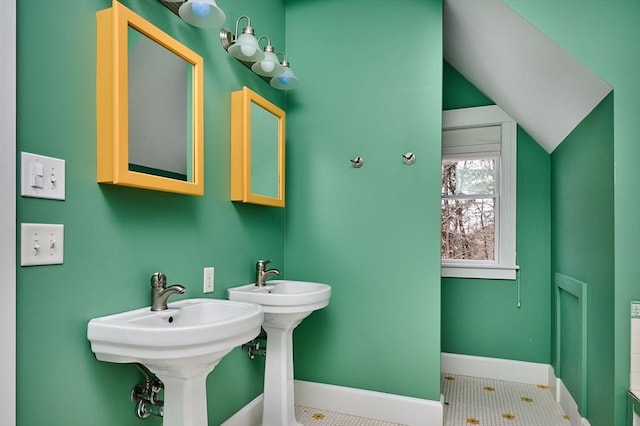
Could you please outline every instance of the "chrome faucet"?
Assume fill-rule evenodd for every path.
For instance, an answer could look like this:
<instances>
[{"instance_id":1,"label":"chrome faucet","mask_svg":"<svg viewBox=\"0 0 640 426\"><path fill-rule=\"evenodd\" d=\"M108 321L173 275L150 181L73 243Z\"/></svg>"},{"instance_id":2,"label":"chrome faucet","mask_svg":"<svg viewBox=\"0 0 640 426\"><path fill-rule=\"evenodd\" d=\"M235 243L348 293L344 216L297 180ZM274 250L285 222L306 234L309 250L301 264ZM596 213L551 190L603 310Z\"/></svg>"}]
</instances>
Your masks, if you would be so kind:
<instances>
[{"instance_id":1,"label":"chrome faucet","mask_svg":"<svg viewBox=\"0 0 640 426\"><path fill-rule=\"evenodd\" d=\"M152 302L151 309L153 311L159 311L168 309L167 304L167 299L173 294L183 294L187 290L181 285L173 285L169 287L166 287L166 275L160 272L156 272L151 277Z\"/></svg>"},{"instance_id":2,"label":"chrome faucet","mask_svg":"<svg viewBox=\"0 0 640 426\"><path fill-rule=\"evenodd\" d=\"M280 273L278 269L273 269L265 270L267 264L272 262L272 260L258 260L256 264L256 271L255 286L265 286L265 282L267 278L273 275L279 275Z\"/></svg>"}]
</instances>

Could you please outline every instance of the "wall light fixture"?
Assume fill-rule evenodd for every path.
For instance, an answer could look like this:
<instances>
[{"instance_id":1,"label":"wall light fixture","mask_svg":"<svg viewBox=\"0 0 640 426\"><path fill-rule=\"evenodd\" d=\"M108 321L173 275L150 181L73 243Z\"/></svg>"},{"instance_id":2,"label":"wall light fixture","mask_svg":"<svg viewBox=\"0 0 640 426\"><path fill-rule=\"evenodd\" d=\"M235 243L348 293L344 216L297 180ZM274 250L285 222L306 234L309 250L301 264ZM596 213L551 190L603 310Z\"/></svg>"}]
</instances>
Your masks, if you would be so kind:
<instances>
[{"instance_id":1,"label":"wall light fixture","mask_svg":"<svg viewBox=\"0 0 640 426\"><path fill-rule=\"evenodd\" d=\"M296 88L300 85L300 81L292 71L284 53L280 52L274 54L274 49L268 36L264 35L256 39L250 20L248 16L242 15L236 21L235 32L224 28L219 32L220 40L224 49L235 58L248 67L255 73L270 83L271 86L280 90L288 90ZM246 19L247 25L242 31L238 36L238 30L239 24L242 19ZM261 50L260 41L266 39L266 46ZM279 62L278 55L284 56L282 62Z\"/></svg>"},{"instance_id":2,"label":"wall light fixture","mask_svg":"<svg viewBox=\"0 0 640 426\"><path fill-rule=\"evenodd\" d=\"M177 13L183 20L191 25L202 28L211 28L220 26L225 23L226 18L225 14L217 5L215 0L163 0L159 1L175 13L175 8L171 4L181 3L177 9Z\"/></svg>"}]
</instances>

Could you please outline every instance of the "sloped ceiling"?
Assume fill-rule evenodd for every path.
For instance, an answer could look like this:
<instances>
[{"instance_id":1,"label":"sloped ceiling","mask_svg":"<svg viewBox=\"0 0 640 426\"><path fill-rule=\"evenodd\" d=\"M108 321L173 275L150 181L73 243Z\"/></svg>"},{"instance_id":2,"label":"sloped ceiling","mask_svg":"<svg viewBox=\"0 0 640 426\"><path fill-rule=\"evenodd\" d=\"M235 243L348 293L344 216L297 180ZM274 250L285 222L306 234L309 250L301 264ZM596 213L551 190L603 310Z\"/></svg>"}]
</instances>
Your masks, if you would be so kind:
<instances>
[{"instance_id":1,"label":"sloped ceiling","mask_svg":"<svg viewBox=\"0 0 640 426\"><path fill-rule=\"evenodd\" d=\"M444 59L508 114L550 154L612 89L612 88L500 0L444 0Z\"/></svg>"}]
</instances>

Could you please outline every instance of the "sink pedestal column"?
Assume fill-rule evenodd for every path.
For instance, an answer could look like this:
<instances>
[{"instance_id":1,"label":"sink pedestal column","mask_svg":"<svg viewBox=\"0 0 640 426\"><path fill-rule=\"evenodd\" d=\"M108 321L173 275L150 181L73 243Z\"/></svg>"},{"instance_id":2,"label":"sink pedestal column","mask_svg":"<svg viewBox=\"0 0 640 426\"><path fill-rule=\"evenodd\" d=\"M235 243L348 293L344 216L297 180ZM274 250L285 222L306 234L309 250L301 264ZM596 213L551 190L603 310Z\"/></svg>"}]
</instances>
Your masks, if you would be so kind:
<instances>
[{"instance_id":1,"label":"sink pedestal column","mask_svg":"<svg viewBox=\"0 0 640 426\"><path fill-rule=\"evenodd\" d=\"M262 426L304 426L296 420L295 415L293 376L293 348L292 335L295 328L310 312L290 314L280 314L274 315L265 313L265 319L263 327L267 334L267 353L266 357L263 402L263 415Z\"/></svg>"},{"instance_id":2,"label":"sink pedestal column","mask_svg":"<svg viewBox=\"0 0 640 426\"><path fill-rule=\"evenodd\" d=\"M168 366L161 366L156 363L149 363L148 367L164 384L163 426L199 426L208 425L206 386L206 380L209 373L213 370L220 360L228 351L221 353L214 353L211 357L205 356L197 358L191 358L178 363L179 368L172 368Z\"/></svg>"},{"instance_id":3,"label":"sink pedestal column","mask_svg":"<svg viewBox=\"0 0 640 426\"><path fill-rule=\"evenodd\" d=\"M189 379L162 376L158 376L164 384L164 405L163 426L186 426L207 425L206 375L196 377Z\"/></svg>"}]
</instances>

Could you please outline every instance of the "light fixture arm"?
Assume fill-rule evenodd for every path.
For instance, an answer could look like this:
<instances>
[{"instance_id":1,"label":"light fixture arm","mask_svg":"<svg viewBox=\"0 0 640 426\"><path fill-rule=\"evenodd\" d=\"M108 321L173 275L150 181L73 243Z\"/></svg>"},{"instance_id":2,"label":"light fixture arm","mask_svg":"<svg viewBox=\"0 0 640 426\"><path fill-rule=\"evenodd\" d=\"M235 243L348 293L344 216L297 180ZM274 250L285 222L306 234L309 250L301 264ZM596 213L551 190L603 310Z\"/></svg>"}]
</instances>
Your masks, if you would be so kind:
<instances>
[{"instance_id":1,"label":"light fixture arm","mask_svg":"<svg viewBox=\"0 0 640 426\"><path fill-rule=\"evenodd\" d=\"M251 22L249 17L245 15L241 15L236 21L235 28L234 39L238 39L238 30L239 22L243 19L241 18L246 18L247 22L247 25L243 31L248 30L245 32L253 34L254 32L252 27L251 26Z\"/></svg>"},{"instance_id":2,"label":"light fixture arm","mask_svg":"<svg viewBox=\"0 0 640 426\"><path fill-rule=\"evenodd\" d=\"M276 58L278 55L282 55L283 58L281 64L284 67L288 67L289 65L288 60L287 62L286 54L283 52L277 52L276 54L275 52Z\"/></svg>"},{"instance_id":3,"label":"light fixture arm","mask_svg":"<svg viewBox=\"0 0 640 426\"><path fill-rule=\"evenodd\" d=\"M265 50L270 47L271 47L272 50L271 43L269 36L265 35L261 35L257 40L258 40L258 45L262 39L265 38L267 39L267 47L266 45Z\"/></svg>"}]
</instances>

